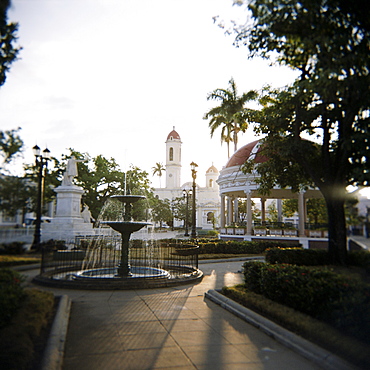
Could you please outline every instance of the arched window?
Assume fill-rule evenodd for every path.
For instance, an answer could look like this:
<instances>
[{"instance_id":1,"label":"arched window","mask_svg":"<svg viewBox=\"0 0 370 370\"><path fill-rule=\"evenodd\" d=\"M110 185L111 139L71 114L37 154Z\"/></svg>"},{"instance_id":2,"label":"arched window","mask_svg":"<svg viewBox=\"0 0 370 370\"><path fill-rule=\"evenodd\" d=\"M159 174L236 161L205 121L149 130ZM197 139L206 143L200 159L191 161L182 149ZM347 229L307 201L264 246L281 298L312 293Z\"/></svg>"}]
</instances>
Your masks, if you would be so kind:
<instances>
[{"instance_id":1,"label":"arched window","mask_svg":"<svg viewBox=\"0 0 370 370\"><path fill-rule=\"evenodd\" d=\"M173 161L173 149L174 148L170 147L169 152L169 161Z\"/></svg>"},{"instance_id":2,"label":"arched window","mask_svg":"<svg viewBox=\"0 0 370 370\"><path fill-rule=\"evenodd\" d=\"M214 219L214 213L212 212L208 212L207 215L207 223L209 224L213 223Z\"/></svg>"},{"instance_id":3,"label":"arched window","mask_svg":"<svg viewBox=\"0 0 370 370\"><path fill-rule=\"evenodd\" d=\"M213 187L213 179L210 179L209 183L209 187Z\"/></svg>"}]
</instances>

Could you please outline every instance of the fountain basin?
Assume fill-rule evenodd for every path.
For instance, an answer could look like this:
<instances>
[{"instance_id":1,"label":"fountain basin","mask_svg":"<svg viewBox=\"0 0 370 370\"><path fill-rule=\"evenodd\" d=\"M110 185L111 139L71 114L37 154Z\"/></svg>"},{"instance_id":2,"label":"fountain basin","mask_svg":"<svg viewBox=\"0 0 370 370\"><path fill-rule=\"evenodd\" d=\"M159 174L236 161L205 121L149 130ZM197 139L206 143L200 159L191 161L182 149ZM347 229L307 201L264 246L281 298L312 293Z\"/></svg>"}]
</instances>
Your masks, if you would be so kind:
<instances>
[{"instance_id":1,"label":"fountain basin","mask_svg":"<svg viewBox=\"0 0 370 370\"><path fill-rule=\"evenodd\" d=\"M122 202L123 203L130 203L130 204L142 199L146 199L146 197L141 195L115 195L111 196L112 199L116 199Z\"/></svg>"},{"instance_id":2,"label":"fountain basin","mask_svg":"<svg viewBox=\"0 0 370 370\"><path fill-rule=\"evenodd\" d=\"M105 224L111 227L112 228L116 231L122 234L127 233L132 233L138 231L145 226L150 225L151 225L151 223L145 222L123 221L102 221L101 224Z\"/></svg>"},{"instance_id":3,"label":"fountain basin","mask_svg":"<svg viewBox=\"0 0 370 370\"><path fill-rule=\"evenodd\" d=\"M168 271L158 268L149 267L145 266L135 266L130 268L130 276L123 276L118 275L118 267L108 268L104 268L92 269L76 272L78 273L73 274L73 279L77 280L90 279L140 279L144 278L155 279L169 279L170 275Z\"/></svg>"}]
</instances>

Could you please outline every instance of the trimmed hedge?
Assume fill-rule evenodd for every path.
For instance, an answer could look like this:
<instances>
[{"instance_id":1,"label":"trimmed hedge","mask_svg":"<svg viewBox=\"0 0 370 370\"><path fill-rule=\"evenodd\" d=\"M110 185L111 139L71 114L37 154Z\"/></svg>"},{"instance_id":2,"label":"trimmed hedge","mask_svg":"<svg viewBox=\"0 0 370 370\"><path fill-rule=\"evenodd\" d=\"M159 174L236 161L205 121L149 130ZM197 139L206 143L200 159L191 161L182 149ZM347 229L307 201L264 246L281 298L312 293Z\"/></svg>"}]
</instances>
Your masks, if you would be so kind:
<instances>
[{"instance_id":1,"label":"trimmed hedge","mask_svg":"<svg viewBox=\"0 0 370 370\"><path fill-rule=\"evenodd\" d=\"M39 363L42 358L38 358L39 353L36 349L36 345L42 345L42 330L45 330L52 316L54 308L54 298L53 293L42 291L35 289L25 289L25 297L20 308L17 311L8 325L0 329L0 368L9 370L30 369L40 368Z\"/></svg>"},{"instance_id":2,"label":"trimmed hedge","mask_svg":"<svg viewBox=\"0 0 370 370\"><path fill-rule=\"evenodd\" d=\"M25 297L24 288L23 290L22 284L25 278L17 272L12 270L8 268L1 268L0 271L0 328L1 328L7 325L21 305Z\"/></svg>"},{"instance_id":3,"label":"trimmed hedge","mask_svg":"<svg viewBox=\"0 0 370 370\"><path fill-rule=\"evenodd\" d=\"M248 262L243 265L243 270L246 288L255 293L260 294L267 298L328 323L336 328L365 342L370 344L370 285L363 283L359 280L346 277L328 270L312 269L291 265L280 265L258 262Z\"/></svg>"},{"instance_id":4,"label":"trimmed hedge","mask_svg":"<svg viewBox=\"0 0 370 370\"><path fill-rule=\"evenodd\" d=\"M0 244L0 254L3 255L17 255L24 254L26 250L24 246L26 244L23 242L16 241L14 242L8 243L4 243Z\"/></svg>"},{"instance_id":5,"label":"trimmed hedge","mask_svg":"<svg viewBox=\"0 0 370 370\"><path fill-rule=\"evenodd\" d=\"M267 248L272 248L282 247L287 244L277 241L242 241L214 239L200 238L195 240L164 239L160 240L161 243L170 245L173 244L179 245L184 244L188 245L193 244L199 246L199 254L262 254ZM135 240L130 241L132 246L136 246L137 241ZM294 247L299 248L300 244L298 243L291 246Z\"/></svg>"},{"instance_id":6,"label":"trimmed hedge","mask_svg":"<svg viewBox=\"0 0 370 370\"><path fill-rule=\"evenodd\" d=\"M200 247L199 254L260 254L264 253L266 249L271 248L281 247L282 244L278 242L268 241L223 241L225 240L210 241L198 240L197 244ZM299 247L298 243L296 247Z\"/></svg>"},{"instance_id":7,"label":"trimmed hedge","mask_svg":"<svg viewBox=\"0 0 370 370\"><path fill-rule=\"evenodd\" d=\"M312 266L325 265L329 264L329 256L326 250L307 249L297 248L270 248L266 250L265 259L266 257L266 262L273 264L291 264L308 266Z\"/></svg>"},{"instance_id":8,"label":"trimmed hedge","mask_svg":"<svg viewBox=\"0 0 370 370\"><path fill-rule=\"evenodd\" d=\"M266 262L273 264L293 264L301 266L312 266L329 265L330 263L329 254L327 250L306 249L298 248L284 248L278 247L276 248L270 248L266 249ZM348 265L357 266L365 268L367 272L370 272L370 251L350 251L348 254Z\"/></svg>"},{"instance_id":9,"label":"trimmed hedge","mask_svg":"<svg viewBox=\"0 0 370 370\"><path fill-rule=\"evenodd\" d=\"M348 264L353 266L357 266L365 268L366 272L370 274L370 252L368 251L363 250L361 251L352 251L348 253Z\"/></svg>"}]
</instances>

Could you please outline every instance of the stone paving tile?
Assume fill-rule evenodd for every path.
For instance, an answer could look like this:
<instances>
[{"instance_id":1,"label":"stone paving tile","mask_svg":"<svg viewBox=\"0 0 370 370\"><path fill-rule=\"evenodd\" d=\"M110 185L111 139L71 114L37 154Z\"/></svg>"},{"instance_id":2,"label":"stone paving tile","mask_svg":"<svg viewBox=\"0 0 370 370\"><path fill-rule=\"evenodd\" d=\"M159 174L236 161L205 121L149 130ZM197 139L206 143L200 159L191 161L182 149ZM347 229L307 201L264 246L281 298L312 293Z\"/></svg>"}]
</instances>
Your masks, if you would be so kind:
<instances>
[{"instance_id":1,"label":"stone paving tile","mask_svg":"<svg viewBox=\"0 0 370 370\"><path fill-rule=\"evenodd\" d=\"M166 333L168 332L161 322L160 322L156 320L152 320L154 321L128 322L123 322L122 321L120 325L115 325L115 329L117 330L119 335L124 335L140 333Z\"/></svg>"},{"instance_id":2,"label":"stone paving tile","mask_svg":"<svg viewBox=\"0 0 370 370\"><path fill-rule=\"evenodd\" d=\"M65 370L114 370L118 369L127 370L165 369L186 370L236 370L261 369L308 370L317 369L314 365L282 346L262 332L241 320L214 303L204 299L204 293L209 289L220 288L227 282L236 282L242 276L233 272L240 268L242 263L204 265L206 275L200 284L149 290L123 291L72 291L68 292L73 301L63 368Z\"/></svg>"},{"instance_id":3,"label":"stone paving tile","mask_svg":"<svg viewBox=\"0 0 370 370\"><path fill-rule=\"evenodd\" d=\"M193 346L209 346L209 347L222 345L225 344L229 344L226 339L216 333L212 330L208 331L201 331L193 330L195 331L177 332L171 332L171 335L180 347Z\"/></svg>"},{"instance_id":4,"label":"stone paving tile","mask_svg":"<svg viewBox=\"0 0 370 370\"><path fill-rule=\"evenodd\" d=\"M184 369L188 370L193 369L197 369L190 360L183 352L180 348L176 347L167 347L160 349L152 349L128 351L126 352L127 356L125 358L125 367L121 369L127 370L132 369L132 370L151 369L175 369L177 370Z\"/></svg>"},{"instance_id":5,"label":"stone paving tile","mask_svg":"<svg viewBox=\"0 0 370 370\"><path fill-rule=\"evenodd\" d=\"M249 358L237 349L229 344L222 344L209 346L207 345L187 346L182 347L185 353L195 365L197 368L202 367L206 367L210 369L228 369L228 364L249 364L254 363Z\"/></svg>"},{"instance_id":6,"label":"stone paving tile","mask_svg":"<svg viewBox=\"0 0 370 370\"><path fill-rule=\"evenodd\" d=\"M88 336L79 336L79 341L73 340L69 341L66 347L66 354L68 354L68 351L72 351L74 356L81 356L93 354L104 354L120 352L124 350L124 346L122 345L120 336L115 336L93 337L86 335Z\"/></svg>"},{"instance_id":7,"label":"stone paving tile","mask_svg":"<svg viewBox=\"0 0 370 370\"><path fill-rule=\"evenodd\" d=\"M158 349L164 347L177 347L176 343L170 335L166 332L167 333L141 333L125 335L120 335L121 342L124 349L125 350L152 349Z\"/></svg>"},{"instance_id":8,"label":"stone paving tile","mask_svg":"<svg viewBox=\"0 0 370 370\"><path fill-rule=\"evenodd\" d=\"M189 319L183 318L185 319L169 320L162 320L161 323L166 330L167 330L172 333L172 332L176 332L197 331L209 331L212 329L209 325L199 318Z\"/></svg>"},{"instance_id":9,"label":"stone paving tile","mask_svg":"<svg viewBox=\"0 0 370 370\"><path fill-rule=\"evenodd\" d=\"M299 358L299 370L309 370L320 369L320 367L315 365L311 362L302 358L297 355L293 356L291 351L282 346L278 343L272 346L270 341L270 347L258 347L257 345L249 344L242 344L234 345L234 347L241 351L243 354L249 358L251 362L256 363L263 364L264 368L275 369L294 369L297 363L297 358Z\"/></svg>"}]
</instances>

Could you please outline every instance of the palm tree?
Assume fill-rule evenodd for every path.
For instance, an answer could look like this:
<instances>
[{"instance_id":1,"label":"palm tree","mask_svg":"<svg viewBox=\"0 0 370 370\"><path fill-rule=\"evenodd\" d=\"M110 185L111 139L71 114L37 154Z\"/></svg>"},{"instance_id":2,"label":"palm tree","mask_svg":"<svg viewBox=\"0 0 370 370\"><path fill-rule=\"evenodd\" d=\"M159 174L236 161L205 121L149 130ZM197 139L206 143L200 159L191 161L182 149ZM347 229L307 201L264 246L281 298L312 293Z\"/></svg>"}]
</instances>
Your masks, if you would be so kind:
<instances>
[{"instance_id":1,"label":"palm tree","mask_svg":"<svg viewBox=\"0 0 370 370\"><path fill-rule=\"evenodd\" d=\"M160 189L161 187L161 177L163 173L164 170L165 172L165 168L162 164L162 163L157 162L154 167L152 167L153 172L153 176L157 174L159 178L160 184Z\"/></svg>"},{"instance_id":2,"label":"palm tree","mask_svg":"<svg viewBox=\"0 0 370 370\"><path fill-rule=\"evenodd\" d=\"M211 109L204 115L203 119L210 119L209 124L211 131L211 138L218 127L222 127L221 136L221 143L226 141L228 148L228 157L229 155L229 143L234 141L234 151L237 151L238 133L241 132L245 132L251 119L251 114L255 111L244 107L245 103L249 101L256 100L258 96L257 92L253 90L238 96L237 88L234 80L232 77L229 82L230 88L228 89L217 89L207 95L207 100L220 100L221 104L218 106Z\"/></svg>"}]
</instances>

